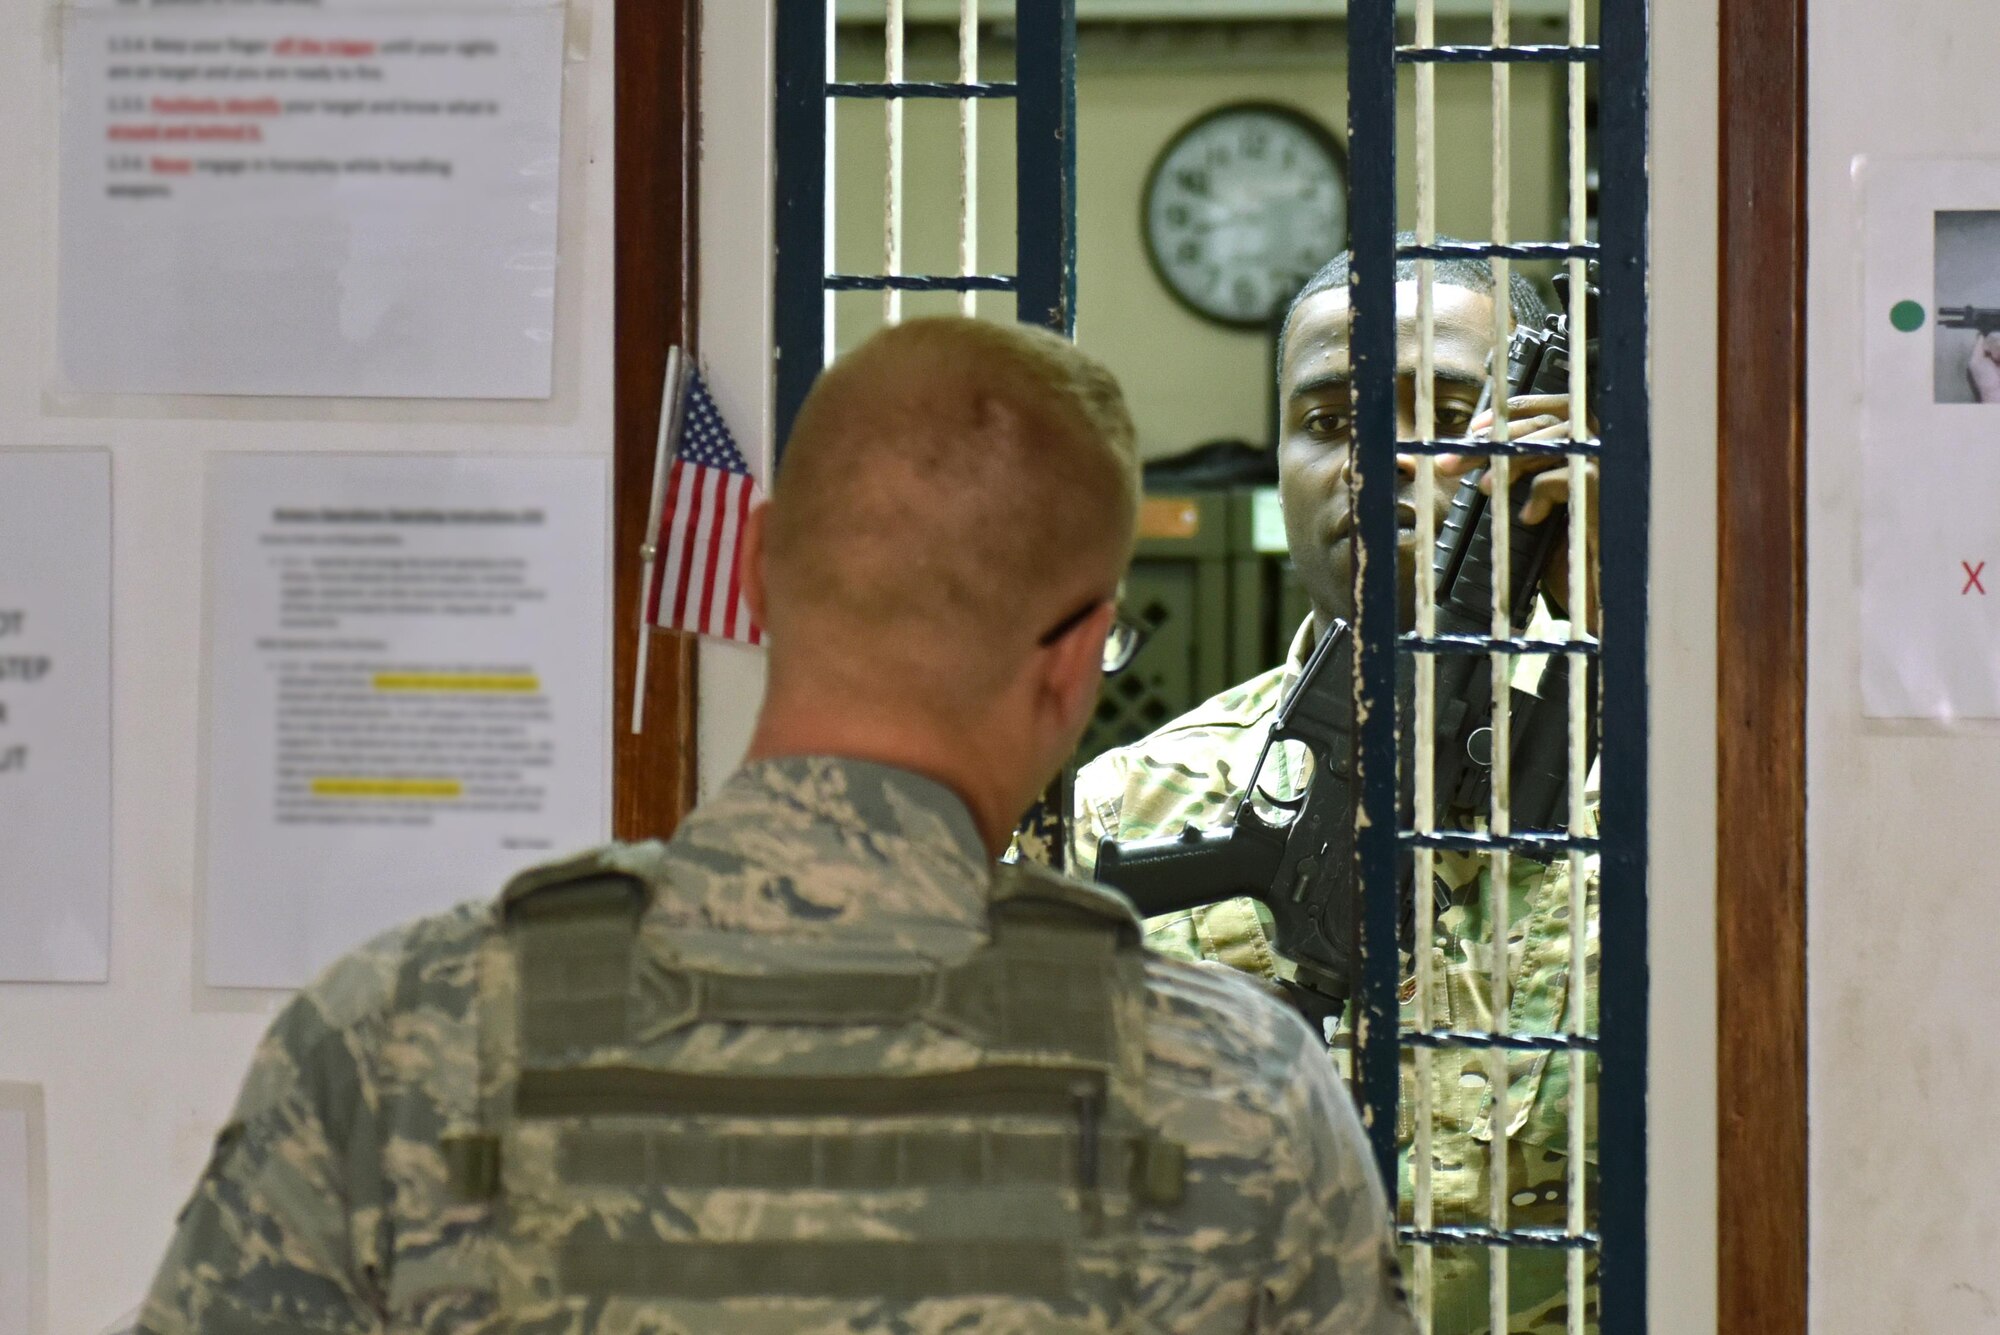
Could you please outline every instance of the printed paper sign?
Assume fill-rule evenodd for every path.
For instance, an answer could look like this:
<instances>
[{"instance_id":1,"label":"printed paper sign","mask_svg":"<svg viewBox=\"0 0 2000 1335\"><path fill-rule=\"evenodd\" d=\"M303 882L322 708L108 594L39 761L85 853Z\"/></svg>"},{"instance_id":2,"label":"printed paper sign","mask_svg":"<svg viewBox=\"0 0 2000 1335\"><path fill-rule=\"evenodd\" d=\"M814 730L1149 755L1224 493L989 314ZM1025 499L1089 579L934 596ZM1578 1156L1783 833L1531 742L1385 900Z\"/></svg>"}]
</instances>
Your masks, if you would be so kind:
<instances>
[{"instance_id":1,"label":"printed paper sign","mask_svg":"<svg viewBox=\"0 0 2000 1335\"><path fill-rule=\"evenodd\" d=\"M521 867L598 843L608 837L607 478L602 459L238 455L218 457L211 479L207 980L218 986L298 987L345 950L396 924L468 899L491 897Z\"/></svg>"},{"instance_id":2,"label":"printed paper sign","mask_svg":"<svg viewBox=\"0 0 2000 1335\"><path fill-rule=\"evenodd\" d=\"M2000 159L1857 161L1857 176L1866 205L1865 364L1861 374L1864 451L1861 592L1862 695L1868 717L1938 720L2000 717L2000 436Z\"/></svg>"},{"instance_id":3,"label":"printed paper sign","mask_svg":"<svg viewBox=\"0 0 2000 1335\"><path fill-rule=\"evenodd\" d=\"M103 982L109 970L111 836L110 715L111 459L105 452L0 452L0 981Z\"/></svg>"},{"instance_id":4,"label":"printed paper sign","mask_svg":"<svg viewBox=\"0 0 2000 1335\"><path fill-rule=\"evenodd\" d=\"M74 386L91 391L471 398L547 398L552 382L563 18L560 5L266 0L184 0L144 6L98 2L69 9L64 26L60 320L63 369Z\"/></svg>"}]
</instances>

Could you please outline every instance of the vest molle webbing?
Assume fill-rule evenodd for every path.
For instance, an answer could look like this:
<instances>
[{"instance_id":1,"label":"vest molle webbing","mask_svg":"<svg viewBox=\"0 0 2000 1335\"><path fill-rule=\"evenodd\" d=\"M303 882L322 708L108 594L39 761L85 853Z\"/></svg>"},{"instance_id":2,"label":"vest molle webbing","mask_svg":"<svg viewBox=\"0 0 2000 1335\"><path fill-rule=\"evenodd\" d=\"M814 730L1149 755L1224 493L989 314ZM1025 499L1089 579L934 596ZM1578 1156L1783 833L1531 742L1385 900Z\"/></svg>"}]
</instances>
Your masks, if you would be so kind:
<instances>
[{"instance_id":1,"label":"vest molle webbing","mask_svg":"<svg viewBox=\"0 0 2000 1335\"><path fill-rule=\"evenodd\" d=\"M577 1316L644 1315L643 1329L700 1329L722 1319L819 1320L853 1304L937 1304L970 1320L1011 1312L1043 1329L1108 1329L1126 1306L1140 1210L1172 1207L1183 1195L1185 1153L1144 1126L1143 960L1137 924L1121 901L1029 869L999 868L990 905L990 942L946 966L907 952L844 969L840 955L785 960L782 947L749 949L761 972L688 966L637 947L649 889L643 881L585 860L509 888L505 917L520 990L516 1039L498 1122L449 1151L465 1192L497 1199L502 1299L516 1330L574 1329Z\"/></svg>"}]
</instances>

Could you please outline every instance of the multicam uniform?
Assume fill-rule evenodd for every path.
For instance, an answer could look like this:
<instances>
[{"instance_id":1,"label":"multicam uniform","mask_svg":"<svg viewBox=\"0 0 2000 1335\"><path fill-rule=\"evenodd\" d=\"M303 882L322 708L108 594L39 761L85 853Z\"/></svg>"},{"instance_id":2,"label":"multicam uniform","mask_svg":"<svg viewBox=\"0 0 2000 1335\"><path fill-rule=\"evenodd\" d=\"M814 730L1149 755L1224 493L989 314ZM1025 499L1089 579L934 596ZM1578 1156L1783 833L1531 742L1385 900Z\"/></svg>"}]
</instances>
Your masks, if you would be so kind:
<instances>
[{"instance_id":1,"label":"multicam uniform","mask_svg":"<svg viewBox=\"0 0 2000 1335\"><path fill-rule=\"evenodd\" d=\"M1314 641L1310 619L1296 637L1286 663L1217 696L1139 742L1105 753L1077 776L1069 853L1071 874L1089 876L1102 838L1143 839L1228 823L1251 782L1275 712L1301 675ZM1509 1225L1562 1228L1567 1223L1568 1057L1541 1053L1509 1058ZM1546 865L1516 856L1509 899L1510 1032L1554 1035L1567 1029L1570 897L1568 864ZM1436 1224L1485 1225L1488 1221L1492 1106L1486 1053L1447 1049L1433 1057L1433 1192ZM1478 857L1440 854L1437 868L1453 891L1453 905L1440 913L1432 943L1431 1023L1458 1030L1489 1031L1493 1020L1487 969L1488 872ZM1290 969L1272 950L1268 914L1251 900L1239 899L1147 921L1148 945L1177 958L1215 960L1263 977L1285 977ZM1489 1330L1487 1258L1483 1249L1439 1249L1432 1264L1436 1335L1468 1335ZM1511 1331L1558 1332L1567 1329L1566 1258L1560 1250L1517 1249L1510 1264ZM1411 1223L1414 1057L1405 1052L1400 1106L1401 1218ZM1597 952L1595 874L1588 889L1589 1031L1595 1031ZM1257 784L1261 790L1288 796L1300 777L1283 773L1285 753L1273 752L1274 769ZM1405 1025L1416 1023L1415 979L1406 974L1402 995ZM1593 1256L1586 1280L1593 1323L1597 1275ZM1594 1129L1594 1078L1587 1075L1588 1123Z\"/></svg>"},{"instance_id":2,"label":"multicam uniform","mask_svg":"<svg viewBox=\"0 0 2000 1335\"><path fill-rule=\"evenodd\" d=\"M1381 1198L1355 1113L1305 1025L1248 981L1144 952L1130 910L1113 897L1035 870L993 869L963 804L934 782L878 765L800 758L746 767L668 843L613 847L517 881L497 905L472 905L389 934L338 962L274 1022L140 1317L147 1335L547 1332L574 1335L662 1335L670 1331L1411 1331ZM1055 1115L1028 1103L1055 1090Z\"/></svg>"}]
</instances>

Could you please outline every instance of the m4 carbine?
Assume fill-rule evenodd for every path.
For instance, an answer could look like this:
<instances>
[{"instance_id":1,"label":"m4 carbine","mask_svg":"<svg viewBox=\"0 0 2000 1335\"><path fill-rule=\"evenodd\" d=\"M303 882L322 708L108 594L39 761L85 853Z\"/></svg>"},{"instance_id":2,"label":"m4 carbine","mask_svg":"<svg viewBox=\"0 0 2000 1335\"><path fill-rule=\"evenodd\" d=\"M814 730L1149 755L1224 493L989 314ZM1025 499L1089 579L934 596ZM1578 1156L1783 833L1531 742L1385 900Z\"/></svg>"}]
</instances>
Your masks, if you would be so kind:
<instances>
[{"instance_id":1,"label":"m4 carbine","mask_svg":"<svg viewBox=\"0 0 2000 1335\"><path fill-rule=\"evenodd\" d=\"M1255 774L1230 826L1138 841L1103 840L1095 877L1127 894L1147 917L1244 897L1259 901L1272 915L1275 950L1296 969L1295 997L1311 1015L1333 1014L1352 992L1358 971L1360 903L1354 845L1356 818L1353 637L1345 622L1326 628L1270 732ZM1493 751L1491 666L1485 654L1441 654L1437 656L1434 807L1441 828L1468 828L1489 813ZM1511 691L1511 826L1514 831L1559 832L1567 812L1568 659L1551 658L1536 692ZM1439 634L1484 636L1492 627L1492 528L1496 512L1475 471L1460 482L1433 553ZM1517 330L1509 348L1509 380L1515 395L1567 393L1572 350L1567 316L1551 315L1541 328ZM1560 508L1536 525L1510 524L1508 614L1517 632L1526 626L1550 559L1567 532L1566 512ZM1296 742L1311 753L1311 779L1296 799L1259 791L1272 757ZM1401 878L1403 948L1412 947L1415 858L1404 854ZM1403 732L1400 799L1405 822L1413 809L1412 737ZM1407 715L1413 692L1407 654L1399 676L1399 711ZM1522 479L1510 498L1515 513L1526 503L1532 479ZM1292 819L1281 824L1266 819L1259 808L1289 810ZM1595 287L1586 292L1591 328L1597 328ZM1446 891L1441 882L1430 889L1442 907ZM1556 284L1568 309L1568 284Z\"/></svg>"},{"instance_id":2,"label":"m4 carbine","mask_svg":"<svg viewBox=\"0 0 2000 1335\"><path fill-rule=\"evenodd\" d=\"M1453 654L1438 655L1434 810L1447 829L1453 817L1479 821L1489 814L1492 771L1492 671L1485 655ZM1556 832L1566 815L1568 759L1567 712L1569 659L1558 656L1548 661L1536 691L1512 690L1510 714L1512 749L1510 827L1514 832ZM1478 490L1485 469L1463 478L1441 530L1434 556L1438 632L1444 636L1484 636L1492 630L1493 501ZM1569 392L1572 350L1568 315L1550 314L1540 328L1517 329L1509 348L1509 381L1514 396L1559 396ZM1559 507L1537 524L1510 524L1508 620L1517 633L1528 626L1548 564L1567 539L1567 512ZM1584 290L1588 330L1598 329L1598 293L1593 283ZM1512 510L1516 516L1528 499L1531 477L1513 486ZM1570 286L1565 272L1554 282L1563 311L1570 309ZM1589 415L1594 419L1598 379L1586 376ZM1595 371L1595 338L1585 350L1589 371ZM1595 749L1595 735L1586 739L1587 754Z\"/></svg>"},{"instance_id":3,"label":"m4 carbine","mask_svg":"<svg viewBox=\"0 0 2000 1335\"><path fill-rule=\"evenodd\" d=\"M1938 323L1941 327L1959 329L1974 329L1982 336L2000 333L2000 308L1988 308L1969 306L1956 307L1939 307L1937 314Z\"/></svg>"},{"instance_id":4,"label":"m4 carbine","mask_svg":"<svg viewBox=\"0 0 2000 1335\"><path fill-rule=\"evenodd\" d=\"M1355 833L1353 641L1347 624L1337 622L1322 634L1294 690L1281 706L1265 744L1251 787L1238 806L1232 826L1202 832L1190 824L1180 835L1139 841L1103 840L1098 851L1096 879L1126 892L1144 916L1175 912L1238 897L1257 899L1271 912L1275 927L1274 948L1295 966L1299 987L1331 1003L1347 997L1357 966L1358 898L1353 894ZM1258 810L1257 780L1264 778L1273 753L1289 743L1300 743L1311 753L1312 775L1300 797L1262 799L1294 814L1284 825L1266 821Z\"/></svg>"}]
</instances>

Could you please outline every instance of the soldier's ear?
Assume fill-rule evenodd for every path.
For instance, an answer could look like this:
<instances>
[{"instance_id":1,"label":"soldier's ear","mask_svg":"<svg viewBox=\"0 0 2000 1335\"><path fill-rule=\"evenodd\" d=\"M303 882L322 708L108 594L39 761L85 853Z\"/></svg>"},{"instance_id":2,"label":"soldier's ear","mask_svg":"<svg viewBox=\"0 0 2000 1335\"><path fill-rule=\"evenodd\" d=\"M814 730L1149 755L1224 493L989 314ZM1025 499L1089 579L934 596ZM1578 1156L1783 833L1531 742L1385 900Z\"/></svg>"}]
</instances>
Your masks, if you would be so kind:
<instances>
[{"instance_id":1,"label":"soldier's ear","mask_svg":"<svg viewBox=\"0 0 2000 1335\"><path fill-rule=\"evenodd\" d=\"M1095 705L1102 682L1104 646L1117 610L1114 602L1107 599L1058 639L1043 647L1045 688L1058 725L1065 731L1080 728Z\"/></svg>"}]
</instances>

